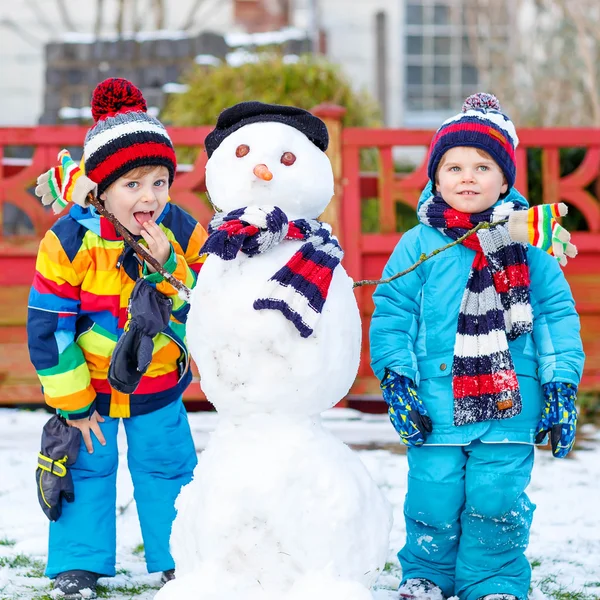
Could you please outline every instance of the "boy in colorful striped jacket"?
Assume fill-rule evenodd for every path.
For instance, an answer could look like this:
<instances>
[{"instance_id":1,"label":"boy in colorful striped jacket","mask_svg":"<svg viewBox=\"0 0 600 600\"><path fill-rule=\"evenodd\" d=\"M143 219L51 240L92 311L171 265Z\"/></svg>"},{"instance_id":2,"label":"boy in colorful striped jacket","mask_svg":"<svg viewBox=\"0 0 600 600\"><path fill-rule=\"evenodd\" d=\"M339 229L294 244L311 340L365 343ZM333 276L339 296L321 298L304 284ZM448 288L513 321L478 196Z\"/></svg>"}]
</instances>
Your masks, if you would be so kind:
<instances>
[{"instance_id":1,"label":"boy in colorful striped jacket","mask_svg":"<svg viewBox=\"0 0 600 600\"><path fill-rule=\"evenodd\" d=\"M175 514L174 503L181 487L190 481L197 458L181 395L192 380L184 333L188 307L171 285L138 258L111 224L93 208L72 204L68 214L59 219L45 236L40 245L30 297L27 330L31 360L39 376L46 402L82 434L81 451L71 470L76 500L63 506L61 517L50 525L47 573L67 598L82 598L81 590L95 589L97 577L115 575L117 438L119 419L123 418L128 444L128 458L149 572L162 572L165 579L173 576L174 563L169 551L170 530ZM97 196L134 237L143 239L151 255L179 280L192 288L203 260L200 251L207 233L190 215L169 201L169 189L175 175L176 161L173 145L162 123L146 113L146 103L140 91L125 79L109 79L96 86L92 99L93 124L84 141L85 176L97 185ZM126 395L110 387L107 376L112 353L128 319L128 302L136 281L142 276L173 302L169 326L155 337L151 362L134 393ZM53 177L46 186L63 205L68 194L81 192L76 181L67 194L52 190Z\"/></svg>"},{"instance_id":2,"label":"boy in colorful striped jacket","mask_svg":"<svg viewBox=\"0 0 600 600\"><path fill-rule=\"evenodd\" d=\"M544 442L549 432L554 456L563 458L573 446L577 416L574 404L584 362L578 317L571 293L559 265L575 252L549 206L527 210L527 201L514 190L516 130L493 96L478 94L467 99L462 112L444 122L432 140L428 165L429 183L417 206L420 224L404 234L384 269L384 278L404 270L425 255L458 239L460 243L444 250L412 272L376 289L370 336L372 368L380 380L392 423L408 448L408 487L405 501L406 543L398 554L403 576L399 592L402 599L439 600L456 595L462 600L527 600L532 570L525 555L535 507L525 493L532 471L535 444ZM481 222L483 227L474 235L462 236Z\"/></svg>"}]
</instances>

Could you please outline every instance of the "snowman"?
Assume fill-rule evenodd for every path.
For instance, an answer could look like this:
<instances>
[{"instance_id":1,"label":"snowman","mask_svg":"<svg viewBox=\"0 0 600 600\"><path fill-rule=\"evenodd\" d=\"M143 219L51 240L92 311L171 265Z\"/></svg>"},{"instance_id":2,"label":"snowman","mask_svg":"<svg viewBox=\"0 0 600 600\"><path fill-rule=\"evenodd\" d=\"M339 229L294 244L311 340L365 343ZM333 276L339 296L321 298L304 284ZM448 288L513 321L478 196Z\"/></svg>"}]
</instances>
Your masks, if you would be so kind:
<instances>
[{"instance_id":1,"label":"snowman","mask_svg":"<svg viewBox=\"0 0 600 600\"><path fill-rule=\"evenodd\" d=\"M370 589L385 564L391 520L390 507L357 455L321 426L320 413L334 406L348 391L355 378L360 358L361 325L351 280L339 263L343 254L328 225L316 221L333 196L333 173L326 151L329 136L323 122L304 110L246 101L224 111L205 143L209 158L206 169L207 190L217 211L204 249L209 253L192 296L186 330L191 352L198 366L204 391L219 413L219 422L198 462L193 481L180 492L171 541L177 577L156 595L163 600L371 600Z\"/></svg>"}]
</instances>

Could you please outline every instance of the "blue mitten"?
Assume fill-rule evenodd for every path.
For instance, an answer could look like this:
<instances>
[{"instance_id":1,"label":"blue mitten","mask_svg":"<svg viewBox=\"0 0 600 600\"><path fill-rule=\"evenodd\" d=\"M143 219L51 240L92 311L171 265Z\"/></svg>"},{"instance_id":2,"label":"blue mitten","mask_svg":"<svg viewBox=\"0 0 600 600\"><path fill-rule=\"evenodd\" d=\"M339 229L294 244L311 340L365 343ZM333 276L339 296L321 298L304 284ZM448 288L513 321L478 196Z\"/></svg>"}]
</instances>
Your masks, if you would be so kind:
<instances>
[{"instance_id":1,"label":"blue mitten","mask_svg":"<svg viewBox=\"0 0 600 600\"><path fill-rule=\"evenodd\" d=\"M577 386L573 384L554 382L542 385L545 399L545 404L541 420L538 425L535 441L536 445L541 443L549 432L553 455L558 458L566 457L574 445L576 431L577 415L575 404L577 392Z\"/></svg>"},{"instance_id":2,"label":"blue mitten","mask_svg":"<svg viewBox=\"0 0 600 600\"><path fill-rule=\"evenodd\" d=\"M387 369L381 384L383 397L388 406L388 412L391 422L398 433L403 444L410 446L421 446L425 441L427 433L432 432L432 422L423 403L418 397L413 383L409 378Z\"/></svg>"}]
</instances>

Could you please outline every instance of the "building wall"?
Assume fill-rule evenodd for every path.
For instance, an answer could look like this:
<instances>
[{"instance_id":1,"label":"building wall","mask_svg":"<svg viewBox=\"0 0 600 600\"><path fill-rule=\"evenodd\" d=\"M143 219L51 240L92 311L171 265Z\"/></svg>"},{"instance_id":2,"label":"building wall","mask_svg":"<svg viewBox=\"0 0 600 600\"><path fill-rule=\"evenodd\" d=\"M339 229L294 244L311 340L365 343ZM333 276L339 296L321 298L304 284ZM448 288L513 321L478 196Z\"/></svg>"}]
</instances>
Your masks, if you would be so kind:
<instances>
[{"instance_id":1,"label":"building wall","mask_svg":"<svg viewBox=\"0 0 600 600\"><path fill-rule=\"evenodd\" d=\"M381 11L385 12L387 24L387 70L387 113L386 124L390 126L400 126L403 119L402 87L403 59L402 29L404 0L365 0L348 2L348 0L319 0L318 21L320 28L326 33L326 48L328 57L341 65L356 88L363 88L377 98L376 31L376 14ZM295 0L292 20L297 27L311 29L311 10L314 0Z\"/></svg>"},{"instance_id":2,"label":"building wall","mask_svg":"<svg viewBox=\"0 0 600 600\"><path fill-rule=\"evenodd\" d=\"M11 0L0 4L0 125L34 125L42 117L45 80L45 44L73 36L62 21L54 0ZM327 54L333 60L340 63L356 88L365 88L375 97L377 93L376 63L375 16L378 11L385 11L387 19L387 124L394 126L402 124L402 44L400 38L403 0L368 0L352 1L352 10L348 11L348 0L318 0L320 27L327 35ZM224 34L234 28L234 0L206 0L205 7L199 12L192 33L206 29ZM78 3L78 11L71 11L74 28L78 34L90 35L94 26L96 1L86 0ZM311 29L311 3L315 0L292 0L290 13L292 24L298 27ZM178 7L166 13L167 28L177 32L194 0L169 0L169 5ZM117 0L105 0L106 10L103 33L107 35L114 32ZM138 0L138 5L143 8L150 0Z\"/></svg>"},{"instance_id":3,"label":"building wall","mask_svg":"<svg viewBox=\"0 0 600 600\"><path fill-rule=\"evenodd\" d=\"M386 16L386 125L393 127L407 126L428 127L439 123L440 117L460 108L453 99L451 109L414 111L406 103L406 66L414 57L406 56L407 5L454 5L457 10L462 0L341 0L206 0L189 33L194 34L206 30L224 33L242 29L242 21L252 18L246 25L255 29L260 23L256 13L286 6L291 25L311 32L314 25L314 7L318 7L316 20L326 39L326 53L330 59L340 64L356 88L365 89L378 98L376 16L379 11ZM60 41L67 32L58 10L56 0L6 0L0 3L0 125L29 125L37 123L42 115L45 78L44 44L51 41ZM70 11L77 33L90 35L94 25L96 0L79 1L77 11ZM166 28L176 33L181 27L194 0L167 0L171 10L166 13ZM105 0L107 11L103 34L113 32L117 0ZM139 8L149 7L152 0L137 0ZM427 32L432 28L427 24L423 31ZM149 21L144 29L151 28ZM264 22L270 22L266 15Z\"/></svg>"},{"instance_id":4,"label":"building wall","mask_svg":"<svg viewBox=\"0 0 600 600\"><path fill-rule=\"evenodd\" d=\"M42 113L45 78L45 43L52 41L60 41L68 31L59 13L55 0L3 0L0 4L0 126L32 125L37 123ZM206 0L204 7L198 12L194 26L189 32L195 33L206 29L221 33L229 31L232 21L232 2L222 0ZM92 0L80 0L75 2L77 9L73 10L74 2L66 2L76 33L91 34L94 26L96 2ZM180 29L194 0L168 0L167 4L172 8L166 12L166 28L176 31ZM116 0L105 0L106 9L103 34L108 35L114 31L117 4ZM138 5L148 20L144 30L150 29L151 14L147 9L150 2L146 0L138 0Z\"/></svg>"}]
</instances>

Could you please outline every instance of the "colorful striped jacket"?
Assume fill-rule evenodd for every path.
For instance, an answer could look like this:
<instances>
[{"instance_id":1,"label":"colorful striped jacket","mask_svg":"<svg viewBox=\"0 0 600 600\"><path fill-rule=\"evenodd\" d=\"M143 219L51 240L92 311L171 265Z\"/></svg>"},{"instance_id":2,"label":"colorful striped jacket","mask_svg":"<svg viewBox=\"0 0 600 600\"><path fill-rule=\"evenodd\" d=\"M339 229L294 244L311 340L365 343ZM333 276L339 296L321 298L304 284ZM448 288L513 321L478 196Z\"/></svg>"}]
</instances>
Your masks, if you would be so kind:
<instances>
[{"instance_id":1,"label":"colorful striped jacket","mask_svg":"<svg viewBox=\"0 0 600 600\"><path fill-rule=\"evenodd\" d=\"M59 219L43 238L38 252L35 275L30 294L27 327L30 357L40 379L46 402L66 418L73 419L86 417L94 408L102 415L113 417L126 417L149 413L168 404L180 396L192 380L185 338L185 324L189 307L177 294L176 290L157 273L148 274L133 251L122 239L108 220L96 213L95 209L73 205L68 215ZM111 355L126 323L128 302L136 280L142 275L173 300L173 311L169 327L154 338L153 360L134 394L128 395L120 393L110 387L107 376ZM208 234L187 212L169 202L157 222L172 244L172 253L164 267L189 287L193 286L204 258L199 252Z\"/></svg>"}]
</instances>

